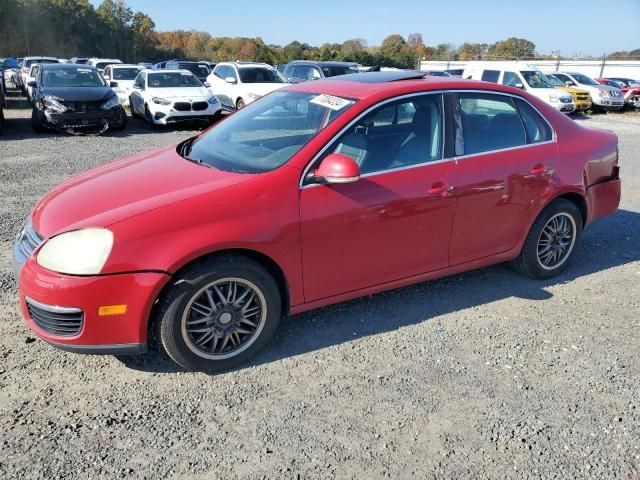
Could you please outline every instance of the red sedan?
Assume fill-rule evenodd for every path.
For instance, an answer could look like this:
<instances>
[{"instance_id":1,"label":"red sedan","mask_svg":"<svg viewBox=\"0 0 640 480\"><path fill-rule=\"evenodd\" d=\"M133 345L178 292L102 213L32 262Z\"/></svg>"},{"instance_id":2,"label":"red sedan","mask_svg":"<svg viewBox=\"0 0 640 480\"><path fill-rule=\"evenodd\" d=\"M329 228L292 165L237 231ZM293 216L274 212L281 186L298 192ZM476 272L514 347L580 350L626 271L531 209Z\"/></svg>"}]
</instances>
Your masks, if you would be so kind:
<instances>
[{"instance_id":1,"label":"red sedan","mask_svg":"<svg viewBox=\"0 0 640 480\"><path fill-rule=\"evenodd\" d=\"M264 347L285 315L505 261L528 277L543 279L558 275L569 263L585 226L617 209L621 192L616 134L583 127L524 91L491 83L434 77L412 72L362 73L287 87L249 105L207 131L180 144L130 157L77 176L58 186L38 204L14 244L14 255L19 277L19 301L27 324L44 340L65 350L89 353L136 353L145 351L149 332L155 328L169 356L186 369L220 371L242 364Z\"/></svg>"}]
</instances>

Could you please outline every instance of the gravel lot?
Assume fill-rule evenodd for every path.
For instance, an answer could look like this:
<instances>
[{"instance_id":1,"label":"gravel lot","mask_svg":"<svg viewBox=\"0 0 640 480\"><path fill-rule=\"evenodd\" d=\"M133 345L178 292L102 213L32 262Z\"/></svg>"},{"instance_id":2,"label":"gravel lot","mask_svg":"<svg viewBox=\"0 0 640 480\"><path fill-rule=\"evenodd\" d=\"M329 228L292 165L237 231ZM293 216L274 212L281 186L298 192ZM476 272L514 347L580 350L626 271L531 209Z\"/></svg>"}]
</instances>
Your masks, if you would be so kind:
<instances>
[{"instance_id":1,"label":"gravel lot","mask_svg":"<svg viewBox=\"0 0 640 480\"><path fill-rule=\"evenodd\" d=\"M27 105L12 97L5 132L0 143L0 478L269 478L278 479L301 478L549 478L640 479L640 158L640 115L600 115L581 120L586 125L613 130L619 135L624 192L620 211L589 228L573 264L560 278L544 282L523 279L504 264L295 316L282 323L273 345L250 366L218 377L180 372L159 353L119 358L68 354L48 346L26 329L18 312L10 255L13 237L34 203L58 182L81 171L133 153L176 142L192 135L194 131L151 131L138 120L131 120L127 132L80 138L54 134L32 135Z\"/></svg>"}]
</instances>

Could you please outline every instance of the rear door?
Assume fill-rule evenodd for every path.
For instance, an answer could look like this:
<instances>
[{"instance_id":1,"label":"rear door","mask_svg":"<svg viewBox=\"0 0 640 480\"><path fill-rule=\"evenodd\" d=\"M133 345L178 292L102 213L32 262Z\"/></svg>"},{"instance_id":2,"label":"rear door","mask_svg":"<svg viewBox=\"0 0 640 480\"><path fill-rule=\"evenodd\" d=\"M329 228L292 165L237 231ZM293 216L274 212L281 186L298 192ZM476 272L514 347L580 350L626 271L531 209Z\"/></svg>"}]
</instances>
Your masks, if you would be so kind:
<instances>
[{"instance_id":1,"label":"rear door","mask_svg":"<svg viewBox=\"0 0 640 480\"><path fill-rule=\"evenodd\" d=\"M449 255L451 266L508 251L515 246L539 209L539 200L549 186L556 163L557 151L552 127L529 103L518 97L505 94L481 92L466 92L453 95L456 130L455 144L458 168L458 194Z\"/></svg>"},{"instance_id":2,"label":"rear door","mask_svg":"<svg viewBox=\"0 0 640 480\"><path fill-rule=\"evenodd\" d=\"M311 168L315 168L326 155L336 152L351 156L360 166L362 177L353 183L326 185L314 184L302 185L300 195L301 234L305 299L311 301L373 286L446 267L448 263L448 250L455 205L454 190L457 178L455 161L443 159L444 129L443 98L442 94L422 94L398 100L375 109L361 118L329 146Z\"/></svg>"}]
</instances>

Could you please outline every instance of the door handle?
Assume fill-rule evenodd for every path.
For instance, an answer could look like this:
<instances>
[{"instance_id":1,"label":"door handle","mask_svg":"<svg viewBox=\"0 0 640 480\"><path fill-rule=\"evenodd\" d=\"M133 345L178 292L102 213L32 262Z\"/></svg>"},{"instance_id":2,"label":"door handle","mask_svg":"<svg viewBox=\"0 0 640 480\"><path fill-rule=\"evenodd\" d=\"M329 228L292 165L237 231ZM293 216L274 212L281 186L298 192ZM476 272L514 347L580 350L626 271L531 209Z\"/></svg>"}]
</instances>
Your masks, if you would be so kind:
<instances>
[{"instance_id":1,"label":"door handle","mask_svg":"<svg viewBox=\"0 0 640 480\"><path fill-rule=\"evenodd\" d=\"M548 168L542 164L536 164L535 166L531 168L530 172L531 176L537 177L541 177L550 176L553 174L553 170Z\"/></svg>"},{"instance_id":2,"label":"door handle","mask_svg":"<svg viewBox=\"0 0 640 480\"><path fill-rule=\"evenodd\" d=\"M434 196L432 197L440 198L448 196L454 189L454 187L450 185L443 182L436 182L429 188L427 192L429 196Z\"/></svg>"}]
</instances>

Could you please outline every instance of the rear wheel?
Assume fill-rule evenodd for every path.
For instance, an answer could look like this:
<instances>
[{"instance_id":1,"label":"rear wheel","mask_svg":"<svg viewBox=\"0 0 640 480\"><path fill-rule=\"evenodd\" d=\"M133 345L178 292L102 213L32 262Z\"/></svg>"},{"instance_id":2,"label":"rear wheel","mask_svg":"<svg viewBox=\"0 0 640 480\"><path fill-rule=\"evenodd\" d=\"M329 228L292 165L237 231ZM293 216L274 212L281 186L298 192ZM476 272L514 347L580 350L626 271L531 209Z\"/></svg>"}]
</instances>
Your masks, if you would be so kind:
<instances>
[{"instance_id":1,"label":"rear wheel","mask_svg":"<svg viewBox=\"0 0 640 480\"><path fill-rule=\"evenodd\" d=\"M162 345L172 359L187 370L219 372L231 369L246 362L260 351L271 339L278 325L281 314L281 299L277 284L264 267L246 257L228 256L203 261L188 268L173 285L161 301L157 311Z\"/></svg>"},{"instance_id":2,"label":"rear wheel","mask_svg":"<svg viewBox=\"0 0 640 480\"><path fill-rule=\"evenodd\" d=\"M566 268L575 251L580 240L583 226L581 212L575 204L565 199L558 199L553 202L542 211L534 223L526 239L522 250L518 258L511 263L517 271L531 278L546 279L556 276Z\"/></svg>"},{"instance_id":3,"label":"rear wheel","mask_svg":"<svg viewBox=\"0 0 640 480\"><path fill-rule=\"evenodd\" d=\"M241 98L239 98L236 103L236 109L239 110L245 107L245 103L243 99Z\"/></svg>"}]
</instances>

